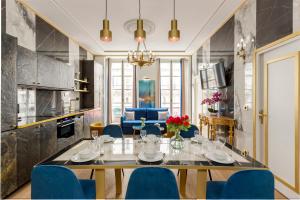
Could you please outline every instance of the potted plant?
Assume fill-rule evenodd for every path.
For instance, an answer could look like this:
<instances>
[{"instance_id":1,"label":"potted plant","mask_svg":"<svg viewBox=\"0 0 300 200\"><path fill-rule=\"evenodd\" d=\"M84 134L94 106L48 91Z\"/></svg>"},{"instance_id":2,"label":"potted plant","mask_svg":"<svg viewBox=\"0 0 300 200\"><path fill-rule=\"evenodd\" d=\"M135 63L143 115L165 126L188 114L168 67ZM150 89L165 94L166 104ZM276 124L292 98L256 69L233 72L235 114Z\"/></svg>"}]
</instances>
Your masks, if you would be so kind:
<instances>
[{"instance_id":1,"label":"potted plant","mask_svg":"<svg viewBox=\"0 0 300 200\"><path fill-rule=\"evenodd\" d=\"M221 97L222 95L223 94L219 92L215 92L213 93L211 98L206 98L201 102L202 106L203 104L207 104L208 106L208 110L211 115L217 115L218 111L215 106L218 102L222 101Z\"/></svg>"},{"instance_id":2,"label":"potted plant","mask_svg":"<svg viewBox=\"0 0 300 200\"><path fill-rule=\"evenodd\" d=\"M168 131L174 133L174 135L171 139L170 142L171 146L175 149L182 149L183 147L183 143L184 139L180 136L180 131L187 131L190 126L190 122L188 114L183 116L174 116L176 117L171 116L166 120L167 128Z\"/></svg>"}]
</instances>

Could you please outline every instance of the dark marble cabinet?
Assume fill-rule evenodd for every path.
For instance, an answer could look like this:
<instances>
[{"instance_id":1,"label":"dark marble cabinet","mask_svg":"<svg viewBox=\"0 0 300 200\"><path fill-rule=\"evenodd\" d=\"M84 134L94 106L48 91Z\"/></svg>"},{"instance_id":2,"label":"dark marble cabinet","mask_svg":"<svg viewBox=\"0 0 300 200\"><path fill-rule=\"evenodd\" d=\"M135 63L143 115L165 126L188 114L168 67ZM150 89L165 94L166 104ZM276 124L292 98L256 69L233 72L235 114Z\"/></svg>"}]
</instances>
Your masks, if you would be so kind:
<instances>
[{"instance_id":1,"label":"dark marble cabinet","mask_svg":"<svg viewBox=\"0 0 300 200\"><path fill-rule=\"evenodd\" d=\"M40 129L40 160L42 160L52 155L57 152L57 122L55 121L49 121L51 122L42 123Z\"/></svg>"},{"instance_id":2,"label":"dark marble cabinet","mask_svg":"<svg viewBox=\"0 0 300 200\"><path fill-rule=\"evenodd\" d=\"M17 130L17 168L18 186L20 186L24 184L30 180L30 178L32 167L40 161L40 125L35 125L37 126L31 126L26 128L18 129Z\"/></svg>"},{"instance_id":3,"label":"dark marble cabinet","mask_svg":"<svg viewBox=\"0 0 300 200\"><path fill-rule=\"evenodd\" d=\"M2 41L1 62L1 119L1 131L5 131L13 129L16 127L17 119L17 96L16 75L16 71L17 49L17 38L13 37L6 34L2 34L1 43Z\"/></svg>"},{"instance_id":4,"label":"dark marble cabinet","mask_svg":"<svg viewBox=\"0 0 300 200\"><path fill-rule=\"evenodd\" d=\"M16 132L14 131L9 131L5 132L2 132L1 135L1 197L3 198L12 192L17 189L18 185L17 184L17 143Z\"/></svg>"},{"instance_id":5,"label":"dark marble cabinet","mask_svg":"<svg viewBox=\"0 0 300 200\"><path fill-rule=\"evenodd\" d=\"M76 141L82 138L84 138L84 126L83 122L84 118L83 120L84 117L82 116L79 116L75 117L75 135Z\"/></svg>"},{"instance_id":6,"label":"dark marble cabinet","mask_svg":"<svg viewBox=\"0 0 300 200\"><path fill-rule=\"evenodd\" d=\"M17 84L26 85L36 85L38 84L37 77L37 56L36 52L30 50L20 46L18 46L17 57Z\"/></svg>"}]
</instances>

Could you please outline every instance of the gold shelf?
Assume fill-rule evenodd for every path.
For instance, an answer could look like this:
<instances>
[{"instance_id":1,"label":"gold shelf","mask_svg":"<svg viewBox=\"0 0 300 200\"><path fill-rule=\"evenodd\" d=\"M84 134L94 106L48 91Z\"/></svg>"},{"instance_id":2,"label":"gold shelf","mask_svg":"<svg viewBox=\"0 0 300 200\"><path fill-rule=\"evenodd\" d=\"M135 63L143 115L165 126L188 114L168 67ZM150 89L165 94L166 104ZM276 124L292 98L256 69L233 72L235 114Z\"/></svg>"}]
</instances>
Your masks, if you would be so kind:
<instances>
[{"instance_id":1,"label":"gold shelf","mask_svg":"<svg viewBox=\"0 0 300 200\"><path fill-rule=\"evenodd\" d=\"M88 84L90 82L87 81L78 79L74 79L75 82L85 83Z\"/></svg>"},{"instance_id":2,"label":"gold shelf","mask_svg":"<svg viewBox=\"0 0 300 200\"><path fill-rule=\"evenodd\" d=\"M82 90L74 89L75 93L76 92L88 93L90 91L86 90Z\"/></svg>"}]
</instances>

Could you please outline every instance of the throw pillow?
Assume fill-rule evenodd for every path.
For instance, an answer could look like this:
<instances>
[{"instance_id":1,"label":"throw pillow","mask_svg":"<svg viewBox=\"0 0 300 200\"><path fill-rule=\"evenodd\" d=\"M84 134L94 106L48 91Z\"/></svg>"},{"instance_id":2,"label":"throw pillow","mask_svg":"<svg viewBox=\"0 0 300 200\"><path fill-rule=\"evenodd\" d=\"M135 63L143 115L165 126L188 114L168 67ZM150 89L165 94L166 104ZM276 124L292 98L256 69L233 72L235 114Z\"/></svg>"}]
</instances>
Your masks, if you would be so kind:
<instances>
[{"instance_id":1,"label":"throw pillow","mask_svg":"<svg viewBox=\"0 0 300 200\"><path fill-rule=\"evenodd\" d=\"M168 112L166 111L158 111L158 120L161 121L167 120L167 118Z\"/></svg>"},{"instance_id":2,"label":"throw pillow","mask_svg":"<svg viewBox=\"0 0 300 200\"><path fill-rule=\"evenodd\" d=\"M127 112L129 111L125 112L126 121L127 120L135 120L135 113L133 112Z\"/></svg>"}]
</instances>

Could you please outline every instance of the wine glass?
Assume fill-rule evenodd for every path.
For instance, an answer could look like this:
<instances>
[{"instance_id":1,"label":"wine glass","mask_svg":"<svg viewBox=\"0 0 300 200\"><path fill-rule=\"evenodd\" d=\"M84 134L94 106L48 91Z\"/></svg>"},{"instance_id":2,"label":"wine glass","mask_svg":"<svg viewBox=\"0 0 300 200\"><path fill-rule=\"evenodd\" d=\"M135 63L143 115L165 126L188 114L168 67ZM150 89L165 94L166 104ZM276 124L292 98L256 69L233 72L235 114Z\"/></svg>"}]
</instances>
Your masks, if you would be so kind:
<instances>
[{"instance_id":1,"label":"wine glass","mask_svg":"<svg viewBox=\"0 0 300 200\"><path fill-rule=\"evenodd\" d=\"M98 131L96 130L92 130L91 133L92 138L93 138L95 141L98 136Z\"/></svg>"},{"instance_id":2,"label":"wine glass","mask_svg":"<svg viewBox=\"0 0 300 200\"><path fill-rule=\"evenodd\" d=\"M223 150L223 146L224 147L226 142L226 138L224 136L218 135L216 138L216 145L217 149L222 150Z\"/></svg>"},{"instance_id":3,"label":"wine glass","mask_svg":"<svg viewBox=\"0 0 300 200\"><path fill-rule=\"evenodd\" d=\"M146 130L141 130L140 133L140 135L142 139L143 141L144 139L145 138L147 134Z\"/></svg>"}]
</instances>

